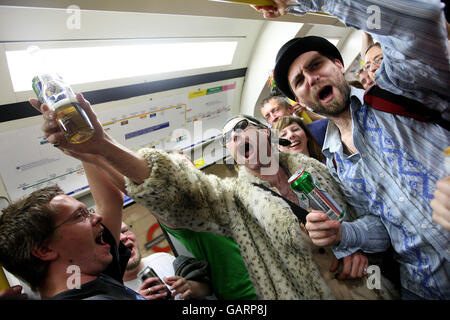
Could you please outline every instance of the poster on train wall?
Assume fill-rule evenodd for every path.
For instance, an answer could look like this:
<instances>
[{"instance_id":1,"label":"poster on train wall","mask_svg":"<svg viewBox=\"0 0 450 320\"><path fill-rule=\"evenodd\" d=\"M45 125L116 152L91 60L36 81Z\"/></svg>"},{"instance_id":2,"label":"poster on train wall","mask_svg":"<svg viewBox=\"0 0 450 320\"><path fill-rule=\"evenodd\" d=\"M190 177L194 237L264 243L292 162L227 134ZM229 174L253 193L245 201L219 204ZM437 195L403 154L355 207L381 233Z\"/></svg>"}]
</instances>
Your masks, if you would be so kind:
<instances>
[{"instance_id":1,"label":"poster on train wall","mask_svg":"<svg viewBox=\"0 0 450 320\"><path fill-rule=\"evenodd\" d=\"M97 113L98 117L103 126L105 131L121 144L132 150L136 150L143 147L151 147L167 150L182 150L201 143L220 133L221 124L230 114L234 85L232 89L222 86L220 91L216 88L214 93L205 88L205 95L192 98L191 92L129 105ZM73 195L88 189L87 181L81 162L65 155L47 141L43 135L39 125L35 125L16 130L0 133L0 173L11 200L15 200L35 190L49 185L58 184L66 194ZM194 128L193 123L201 124L202 130L194 133L199 127ZM204 133L209 128L219 128L215 130Z\"/></svg>"},{"instance_id":2,"label":"poster on train wall","mask_svg":"<svg viewBox=\"0 0 450 320\"><path fill-rule=\"evenodd\" d=\"M213 87L191 92L188 93L186 128L192 137L192 144L189 144L185 147L191 147L215 139L221 135L221 130L224 123L230 116L236 83Z\"/></svg>"}]
</instances>

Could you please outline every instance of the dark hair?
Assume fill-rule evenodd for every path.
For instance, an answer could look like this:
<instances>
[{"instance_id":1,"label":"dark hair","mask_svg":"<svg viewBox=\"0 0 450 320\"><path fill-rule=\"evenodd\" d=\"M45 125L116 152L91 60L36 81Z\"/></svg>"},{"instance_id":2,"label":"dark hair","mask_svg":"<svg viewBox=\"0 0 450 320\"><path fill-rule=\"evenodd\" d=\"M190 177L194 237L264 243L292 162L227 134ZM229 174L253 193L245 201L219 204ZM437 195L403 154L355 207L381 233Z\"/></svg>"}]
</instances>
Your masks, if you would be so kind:
<instances>
[{"instance_id":1,"label":"dark hair","mask_svg":"<svg viewBox=\"0 0 450 320\"><path fill-rule=\"evenodd\" d=\"M295 38L290 40L283 45L277 53L275 67L273 72L275 84L280 91L286 96L295 101L295 95L293 92L287 79L288 71L291 65L298 57L304 53L312 51L316 51L318 52L332 61L339 60L343 66L344 62L343 59L338 49L333 44L323 37L309 36L301 38Z\"/></svg>"},{"instance_id":2,"label":"dark hair","mask_svg":"<svg viewBox=\"0 0 450 320\"><path fill-rule=\"evenodd\" d=\"M3 213L0 218L0 262L6 269L26 282L27 282L35 292L47 275L49 262L41 260L33 255L32 251L50 240L54 232L55 214L49 206L49 202L56 196L64 192L56 185L48 187L43 188L33 192L29 195L11 204L6 208L2 210Z\"/></svg>"},{"instance_id":3,"label":"dark hair","mask_svg":"<svg viewBox=\"0 0 450 320\"><path fill-rule=\"evenodd\" d=\"M287 116L278 120L275 124L273 128L280 131L290 125L294 123L298 124L302 128L305 133L308 140L307 145L308 150L310 155L310 157L314 158L319 161L324 162L326 159L322 152L321 148L316 139L315 139L307 125L303 122L301 118L294 116Z\"/></svg>"},{"instance_id":4,"label":"dark hair","mask_svg":"<svg viewBox=\"0 0 450 320\"><path fill-rule=\"evenodd\" d=\"M362 85L360 81L354 80L352 81L348 81L348 84L351 86L355 87L359 89L363 89L364 91L364 86Z\"/></svg>"},{"instance_id":5,"label":"dark hair","mask_svg":"<svg viewBox=\"0 0 450 320\"><path fill-rule=\"evenodd\" d=\"M367 69L366 71L363 67L359 69L355 72L355 75L358 79L360 75L362 72L367 72Z\"/></svg>"},{"instance_id":6,"label":"dark hair","mask_svg":"<svg viewBox=\"0 0 450 320\"><path fill-rule=\"evenodd\" d=\"M366 55L369 50L374 47L380 47L378 48L382 49L380 44L381 43L377 42L372 44L366 49L365 54Z\"/></svg>"}]
</instances>

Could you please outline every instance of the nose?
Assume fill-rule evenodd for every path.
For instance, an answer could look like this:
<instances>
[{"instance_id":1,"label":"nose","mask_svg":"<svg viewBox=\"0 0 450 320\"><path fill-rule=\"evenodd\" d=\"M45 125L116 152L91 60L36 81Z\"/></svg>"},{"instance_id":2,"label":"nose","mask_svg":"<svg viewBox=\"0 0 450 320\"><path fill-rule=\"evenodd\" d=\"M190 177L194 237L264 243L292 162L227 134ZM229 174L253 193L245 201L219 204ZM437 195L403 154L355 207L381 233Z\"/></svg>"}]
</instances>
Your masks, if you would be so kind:
<instances>
[{"instance_id":1,"label":"nose","mask_svg":"<svg viewBox=\"0 0 450 320\"><path fill-rule=\"evenodd\" d=\"M275 124L276 122L279 118L277 115L272 115L271 118L272 124Z\"/></svg>"},{"instance_id":2,"label":"nose","mask_svg":"<svg viewBox=\"0 0 450 320\"><path fill-rule=\"evenodd\" d=\"M120 241L125 242L127 238L127 235L123 233L120 233Z\"/></svg>"},{"instance_id":3,"label":"nose","mask_svg":"<svg viewBox=\"0 0 450 320\"><path fill-rule=\"evenodd\" d=\"M288 131L286 134L285 138L290 141L291 141L291 139L293 135L291 131Z\"/></svg>"},{"instance_id":4,"label":"nose","mask_svg":"<svg viewBox=\"0 0 450 320\"><path fill-rule=\"evenodd\" d=\"M93 225L95 225L99 224L102 220L103 219L102 216L101 216L96 213L91 213L90 216L91 221Z\"/></svg>"},{"instance_id":5,"label":"nose","mask_svg":"<svg viewBox=\"0 0 450 320\"><path fill-rule=\"evenodd\" d=\"M369 71L373 73L377 70L379 66L377 65L375 64L377 63L372 63L370 66Z\"/></svg>"},{"instance_id":6,"label":"nose","mask_svg":"<svg viewBox=\"0 0 450 320\"><path fill-rule=\"evenodd\" d=\"M311 86L313 86L319 79L319 75L313 73L305 72L305 74L304 74L306 82Z\"/></svg>"}]
</instances>

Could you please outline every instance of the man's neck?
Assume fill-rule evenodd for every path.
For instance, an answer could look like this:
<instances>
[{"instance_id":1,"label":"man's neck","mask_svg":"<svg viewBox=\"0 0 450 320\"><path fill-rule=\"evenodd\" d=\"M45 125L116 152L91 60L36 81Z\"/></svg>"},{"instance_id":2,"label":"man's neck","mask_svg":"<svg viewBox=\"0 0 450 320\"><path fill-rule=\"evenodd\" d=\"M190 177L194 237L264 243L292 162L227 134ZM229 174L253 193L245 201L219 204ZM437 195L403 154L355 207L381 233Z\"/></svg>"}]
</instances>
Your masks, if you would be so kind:
<instances>
[{"instance_id":1,"label":"man's neck","mask_svg":"<svg viewBox=\"0 0 450 320\"><path fill-rule=\"evenodd\" d=\"M329 120L333 122L338 128L342 136L343 135L347 135L352 132L352 120L350 111L349 107L347 110L343 112L338 116L334 117L328 116Z\"/></svg>"},{"instance_id":2,"label":"man's neck","mask_svg":"<svg viewBox=\"0 0 450 320\"><path fill-rule=\"evenodd\" d=\"M124 282L131 281L137 279L138 273L143 269L144 265L142 261L141 261L139 265L135 268L130 270L126 270L124 276L123 275L123 280Z\"/></svg>"},{"instance_id":3,"label":"man's neck","mask_svg":"<svg viewBox=\"0 0 450 320\"><path fill-rule=\"evenodd\" d=\"M276 169L277 170L275 173L271 174L263 174L264 171L262 167L255 169L246 168L248 172L257 177L270 183L272 187L275 187L279 189L280 185L281 186L288 182L286 178L287 174L286 173L282 167L278 165Z\"/></svg>"},{"instance_id":4,"label":"man's neck","mask_svg":"<svg viewBox=\"0 0 450 320\"><path fill-rule=\"evenodd\" d=\"M358 151L354 145L352 127L352 121L350 109L349 107L348 109L338 116L336 117L329 117L329 120L333 122L336 125L340 132L341 138L344 148L345 153L350 154L357 153Z\"/></svg>"},{"instance_id":5,"label":"man's neck","mask_svg":"<svg viewBox=\"0 0 450 320\"><path fill-rule=\"evenodd\" d=\"M271 187L276 188L280 195L288 199L299 206L299 202L297 197L292 190L289 185L288 181L289 177L286 171L279 165L276 173L269 175L264 175L257 171L246 168L251 174L264 180L270 183Z\"/></svg>"},{"instance_id":6,"label":"man's neck","mask_svg":"<svg viewBox=\"0 0 450 320\"><path fill-rule=\"evenodd\" d=\"M47 275L47 277L39 287L39 292L42 299L48 299L58 294L68 290L73 289L79 284L80 285L94 280L98 278L98 276L83 274L79 274L79 283L78 281L76 273L67 273L68 266L61 268L51 267L50 265Z\"/></svg>"}]
</instances>

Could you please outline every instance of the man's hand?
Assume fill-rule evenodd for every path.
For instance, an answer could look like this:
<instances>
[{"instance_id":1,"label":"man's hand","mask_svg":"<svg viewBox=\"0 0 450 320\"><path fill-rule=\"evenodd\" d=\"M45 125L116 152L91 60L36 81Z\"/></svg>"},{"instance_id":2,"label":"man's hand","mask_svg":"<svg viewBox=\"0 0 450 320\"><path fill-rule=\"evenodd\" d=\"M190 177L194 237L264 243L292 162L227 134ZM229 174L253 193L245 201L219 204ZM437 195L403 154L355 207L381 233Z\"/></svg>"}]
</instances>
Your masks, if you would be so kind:
<instances>
[{"instance_id":1,"label":"man's hand","mask_svg":"<svg viewBox=\"0 0 450 320\"><path fill-rule=\"evenodd\" d=\"M49 142L60 149L65 153L82 161L93 163L102 167L102 163L106 163L118 173L129 178L135 183L140 184L150 176L151 169L148 165L147 161L130 150L120 145L105 133L102 126L90 105L81 94L77 94L77 100L88 116L95 130L93 137L83 143L77 144L68 143L63 133L55 121L55 112L51 111L46 104L41 105L36 99L29 99L30 104L43 114L45 122L42 127L44 133Z\"/></svg>"},{"instance_id":2,"label":"man's hand","mask_svg":"<svg viewBox=\"0 0 450 320\"><path fill-rule=\"evenodd\" d=\"M6 299L26 299L28 298L27 294L23 293L22 292L22 286L18 285L17 285L10 288L4 290L0 292L0 300L1 298Z\"/></svg>"},{"instance_id":3,"label":"man's hand","mask_svg":"<svg viewBox=\"0 0 450 320\"><path fill-rule=\"evenodd\" d=\"M173 293L173 297L180 293L182 299L194 298L198 298L204 296L210 295L209 288L208 284L196 281L186 280L185 278L178 276L168 277L164 278L164 281L169 285L171 290L175 290Z\"/></svg>"},{"instance_id":4,"label":"man's hand","mask_svg":"<svg viewBox=\"0 0 450 320\"><path fill-rule=\"evenodd\" d=\"M313 243L317 246L322 247L328 246L335 245L339 243L341 239L341 225L339 221L335 220L330 220L326 214L326 213L322 211L312 210L306 217L307 222L305 226Z\"/></svg>"},{"instance_id":5,"label":"man's hand","mask_svg":"<svg viewBox=\"0 0 450 320\"><path fill-rule=\"evenodd\" d=\"M368 259L364 253L358 251L342 259L335 259L331 268L330 267L330 272L335 272L338 268L341 260L343 263L342 271L337 278L338 280L353 279L360 278L366 275L366 271L368 266Z\"/></svg>"},{"instance_id":6,"label":"man's hand","mask_svg":"<svg viewBox=\"0 0 450 320\"><path fill-rule=\"evenodd\" d=\"M64 152L70 155L78 158L83 161L87 161L90 159L85 159L79 158L84 154L95 154L99 149L99 144L103 141L110 138L105 133L101 124L92 109L89 102L85 100L82 94L77 94L77 100L88 116L95 130L94 136L85 142L78 144L72 144L68 142L64 135L64 134L57 124L56 119L56 113L49 108L45 103L41 105L37 99L30 99L29 101L32 106L43 114L44 120L44 124L41 126L45 136L50 143L59 148Z\"/></svg>"},{"instance_id":7,"label":"man's hand","mask_svg":"<svg viewBox=\"0 0 450 320\"><path fill-rule=\"evenodd\" d=\"M432 219L439 224L448 230L450 230L450 175L438 181L436 185L436 189L434 193L434 198L429 205L432 207L433 211Z\"/></svg>"},{"instance_id":8,"label":"man's hand","mask_svg":"<svg viewBox=\"0 0 450 320\"><path fill-rule=\"evenodd\" d=\"M273 6L252 6L254 9L262 13L266 19L272 18L276 18L286 14L286 8L290 6L291 5L296 4L295 1L287 0L272 0L274 4Z\"/></svg>"},{"instance_id":9,"label":"man's hand","mask_svg":"<svg viewBox=\"0 0 450 320\"><path fill-rule=\"evenodd\" d=\"M143 282L140 288L138 293L144 297L148 300L155 300L162 299L166 297L168 293L168 289L166 285L165 284L153 285L154 283L158 282L158 278L156 277L150 277Z\"/></svg>"},{"instance_id":10,"label":"man's hand","mask_svg":"<svg viewBox=\"0 0 450 320\"><path fill-rule=\"evenodd\" d=\"M297 103L298 104L293 105L292 108L293 106L293 111L296 116L301 117L301 114L302 112L307 110L306 107L301 105Z\"/></svg>"}]
</instances>

